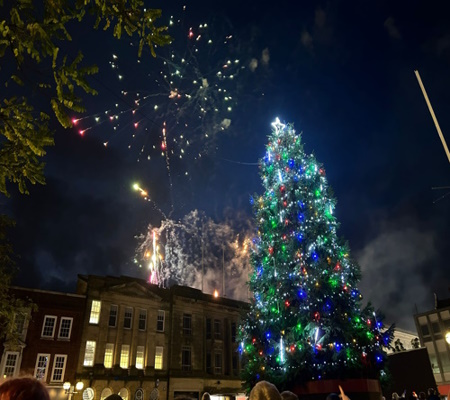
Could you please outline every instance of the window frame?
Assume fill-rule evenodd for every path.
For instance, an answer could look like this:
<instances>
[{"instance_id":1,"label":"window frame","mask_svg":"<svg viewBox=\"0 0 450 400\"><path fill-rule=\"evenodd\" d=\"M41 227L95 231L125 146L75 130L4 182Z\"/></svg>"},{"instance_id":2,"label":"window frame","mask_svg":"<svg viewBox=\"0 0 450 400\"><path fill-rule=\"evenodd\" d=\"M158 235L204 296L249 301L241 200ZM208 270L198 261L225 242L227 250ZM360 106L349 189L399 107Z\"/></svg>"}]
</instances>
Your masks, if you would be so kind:
<instances>
[{"instance_id":1,"label":"window frame","mask_svg":"<svg viewBox=\"0 0 450 400\"><path fill-rule=\"evenodd\" d=\"M217 375L221 375L223 372L223 356L222 352L218 351L217 350L214 354L214 374ZM217 362L219 356L220 364L220 366L216 365L218 364ZM220 368L220 370L217 369Z\"/></svg>"},{"instance_id":2,"label":"window frame","mask_svg":"<svg viewBox=\"0 0 450 400\"><path fill-rule=\"evenodd\" d=\"M222 321L219 319L214 319L214 339L217 340L222 340Z\"/></svg>"},{"instance_id":3,"label":"window frame","mask_svg":"<svg viewBox=\"0 0 450 400\"><path fill-rule=\"evenodd\" d=\"M113 367L114 357L114 350L115 346L114 343L106 343L105 347L105 351L103 363L104 367L110 369ZM105 362L107 358L108 355L108 358L110 354L110 366L107 366ZM109 355L108 351L111 350L111 352Z\"/></svg>"},{"instance_id":4,"label":"window frame","mask_svg":"<svg viewBox=\"0 0 450 400\"><path fill-rule=\"evenodd\" d=\"M118 305L114 304L110 304L110 309L108 321L108 327L116 328L117 326L117 322L119 309ZM114 325L111 325L111 321L112 313L113 309L115 309L114 321Z\"/></svg>"},{"instance_id":5,"label":"window frame","mask_svg":"<svg viewBox=\"0 0 450 400\"><path fill-rule=\"evenodd\" d=\"M41 381L46 382L49 368L51 357L52 356L48 353L38 353L36 357L36 360L34 374L34 378ZM45 367L45 372L43 377L42 378L38 378L37 375L38 370L39 366L38 366L40 359L40 357L47 357L47 363ZM42 369L42 368L43 367L39 368Z\"/></svg>"},{"instance_id":6,"label":"window frame","mask_svg":"<svg viewBox=\"0 0 450 400\"><path fill-rule=\"evenodd\" d=\"M128 369L130 366L130 345L125 344L121 344L121 349L119 363L120 368L124 369ZM125 361L122 359L125 359L125 354L126 356L126 362L127 366L125 367L122 366L122 361ZM125 352L126 349L126 354Z\"/></svg>"},{"instance_id":7,"label":"window frame","mask_svg":"<svg viewBox=\"0 0 450 400\"><path fill-rule=\"evenodd\" d=\"M192 368L192 351L191 346L182 346L182 350L181 364L181 369L184 371L190 371ZM187 354L189 355L188 359L189 358L188 363L185 363L185 354Z\"/></svg>"},{"instance_id":8,"label":"window frame","mask_svg":"<svg viewBox=\"0 0 450 400\"><path fill-rule=\"evenodd\" d=\"M88 367L93 367L93 366L95 362L96 341L87 340L85 346L85 350L83 362L83 366ZM91 343L91 348L92 346L93 350L88 352L90 353L88 354L92 353L92 360L87 362L86 356L87 356L88 343ZM93 347L92 345L93 342Z\"/></svg>"},{"instance_id":9,"label":"window frame","mask_svg":"<svg viewBox=\"0 0 450 400\"><path fill-rule=\"evenodd\" d=\"M133 307L125 307L123 323L123 329L127 329L131 330L133 326ZM131 313L128 319L127 315L127 311L131 310ZM128 321L129 318L129 327L127 326L125 321Z\"/></svg>"},{"instance_id":10,"label":"window frame","mask_svg":"<svg viewBox=\"0 0 450 400\"><path fill-rule=\"evenodd\" d=\"M135 368L142 370L144 369L145 355L145 346L137 346L136 349ZM141 353L141 366L138 367L138 363L139 353Z\"/></svg>"},{"instance_id":11,"label":"window frame","mask_svg":"<svg viewBox=\"0 0 450 400\"><path fill-rule=\"evenodd\" d=\"M157 320L156 331L159 332L164 332L165 326L165 310L158 310L157 315ZM158 329L158 325L161 321L162 325L162 329ZM162 315L162 319L160 318Z\"/></svg>"},{"instance_id":12,"label":"window frame","mask_svg":"<svg viewBox=\"0 0 450 400\"><path fill-rule=\"evenodd\" d=\"M154 369L157 370L162 370L164 365L163 358L164 351L164 347L162 346L156 346L155 349L155 360ZM160 363L159 365L158 361L160 357ZM160 352L158 351L160 348Z\"/></svg>"},{"instance_id":13,"label":"window frame","mask_svg":"<svg viewBox=\"0 0 450 400\"><path fill-rule=\"evenodd\" d=\"M182 329L183 335L191 336L192 334L192 314L184 313L183 314L183 320ZM185 326L185 322L188 321L189 321L189 327L187 327L187 323Z\"/></svg>"},{"instance_id":14,"label":"window frame","mask_svg":"<svg viewBox=\"0 0 450 400\"><path fill-rule=\"evenodd\" d=\"M53 365L50 382L64 382L65 375L65 371L67 364L67 354L55 354L53 358ZM61 378L59 379L54 379L55 370L57 369L56 363L57 363L58 358L62 358L64 361L62 368L58 366L58 369L61 369Z\"/></svg>"},{"instance_id":15,"label":"window frame","mask_svg":"<svg viewBox=\"0 0 450 400\"><path fill-rule=\"evenodd\" d=\"M212 334L212 319L210 318L206 318L205 327L206 338L207 340L211 340L213 335Z\"/></svg>"},{"instance_id":16,"label":"window frame","mask_svg":"<svg viewBox=\"0 0 450 400\"><path fill-rule=\"evenodd\" d=\"M100 320L101 308L102 303L101 300L99 300L93 299L91 303L91 308L89 316L89 324L96 325L98 325ZM94 303L97 304L98 302L98 311L94 310Z\"/></svg>"},{"instance_id":17,"label":"window frame","mask_svg":"<svg viewBox=\"0 0 450 400\"><path fill-rule=\"evenodd\" d=\"M60 322L59 327L58 334L57 338L60 340L70 340L72 327L73 327L73 317L64 317L64 316L60 318ZM62 324L64 320L69 321L70 321L70 325L68 335L69 336L65 337L61 336L61 334Z\"/></svg>"},{"instance_id":18,"label":"window frame","mask_svg":"<svg viewBox=\"0 0 450 400\"><path fill-rule=\"evenodd\" d=\"M147 325L147 310L145 309L139 309L138 327L138 330L142 331L146 331ZM141 328L141 323L143 321L145 327ZM143 319L141 317L141 316L145 316L145 318Z\"/></svg>"},{"instance_id":19,"label":"window frame","mask_svg":"<svg viewBox=\"0 0 450 400\"><path fill-rule=\"evenodd\" d=\"M41 338L48 339L52 339L54 338L57 322L57 316L53 315L45 315L44 318L42 326L41 334ZM47 319L53 319L54 323L52 333L51 335L44 335L44 331L46 326L46 323Z\"/></svg>"},{"instance_id":20,"label":"window frame","mask_svg":"<svg viewBox=\"0 0 450 400\"><path fill-rule=\"evenodd\" d=\"M18 365L20 354L18 351L6 351L4 354L4 362L2 366L2 372L1 377L5 376L5 371L7 367L12 367L9 365L7 365L8 357L8 355L14 355L16 356L14 365L14 369L11 375L7 375L7 377L13 377L17 376L18 369Z\"/></svg>"}]
</instances>

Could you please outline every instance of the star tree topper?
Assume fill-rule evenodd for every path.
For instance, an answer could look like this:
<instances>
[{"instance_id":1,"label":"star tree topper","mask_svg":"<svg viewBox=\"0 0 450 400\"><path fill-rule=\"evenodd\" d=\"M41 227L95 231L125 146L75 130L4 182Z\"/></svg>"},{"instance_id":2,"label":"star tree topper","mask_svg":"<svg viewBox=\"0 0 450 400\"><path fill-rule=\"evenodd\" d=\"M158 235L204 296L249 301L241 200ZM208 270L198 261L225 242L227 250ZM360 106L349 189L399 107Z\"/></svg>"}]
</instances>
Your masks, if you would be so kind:
<instances>
[{"instance_id":1,"label":"star tree topper","mask_svg":"<svg viewBox=\"0 0 450 400\"><path fill-rule=\"evenodd\" d=\"M286 125L280 122L279 118L277 116L275 120L272 124L271 124L275 130L275 131L277 135L284 129Z\"/></svg>"}]
</instances>

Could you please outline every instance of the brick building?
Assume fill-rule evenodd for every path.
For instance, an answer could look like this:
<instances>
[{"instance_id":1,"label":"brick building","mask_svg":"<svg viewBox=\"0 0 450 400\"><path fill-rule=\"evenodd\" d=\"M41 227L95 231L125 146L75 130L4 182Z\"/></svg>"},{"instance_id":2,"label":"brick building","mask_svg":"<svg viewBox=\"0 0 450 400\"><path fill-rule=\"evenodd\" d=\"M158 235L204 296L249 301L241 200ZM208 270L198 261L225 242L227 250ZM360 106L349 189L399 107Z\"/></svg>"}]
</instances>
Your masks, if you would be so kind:
<instances>
[{"instance_id":1,"label":"brick building","mask_svg":"<svg viewBox=\"0 0 450 400\"><path fill-rule=\"evenodd\" d=\"M173 400L179 398L199 399L204 392L217 395L233 397L242 392L239 376L240 367L236 339L237 328L242 315L249 308L247 303L224 298L216 298L193 288L174 286L169 289L160 288L140 279L125 277L106 277L79 275L77 292L87 297L76 380L81 379L95 400L102 400L112 393L117 393L125 400L158 399Z\"/></svg>"},{"instance_id":2,"label":"brick building","mask_svg":"<svg viewBox=\"0 0 450 400\"><path fill-rule=\"evenodd\" d=\"M10 288L16 298L28 299L36 306L34 310L30 309L17 310L16 319L16 325L20 335L18 344L5 341L0 366L1 376L4 378L12 376L27 375L34 376L47 384L52 398L67 398L62 388L64 382L69 381L75 384L76 369L78 361L83 317L85 306L86 297L82 295L16 287Z\"/></svg>"}]
</instances>

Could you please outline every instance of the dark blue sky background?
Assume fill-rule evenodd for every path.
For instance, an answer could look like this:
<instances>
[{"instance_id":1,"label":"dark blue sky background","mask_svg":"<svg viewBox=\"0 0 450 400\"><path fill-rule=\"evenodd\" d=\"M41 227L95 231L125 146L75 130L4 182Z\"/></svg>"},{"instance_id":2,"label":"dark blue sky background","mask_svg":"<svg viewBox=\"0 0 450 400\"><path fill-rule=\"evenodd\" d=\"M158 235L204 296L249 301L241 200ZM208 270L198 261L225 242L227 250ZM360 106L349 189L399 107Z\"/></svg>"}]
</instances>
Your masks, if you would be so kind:
<instances>
[{"instance_id":1,"label":"dark blue sky background","mask_svg":"<svg viewBox=\"0 0 450 400\"><path fill-rule=\"evenodd\" d=\"M306 152L313 152L326 169L329 182L338 200L337 217L341 224L340 234L347 239L363 271L361 288L366 300L370 299L401 327L412 330L415 303L421 311L433 307L433 291L446 298L450 281L448 255L450 235L450 195L437 202L432 202L450 190L431 190L436 186L450 186L450 167L414 74L415 69L419 70L445 136L450 143L450 39L449 6L446 1L359 2L355 1L305 2L223 2L219 5L204 1L148 3L163 10L162 23L168 23L170 15L184 15L184 28L207 22L218 37L233 34L233 53L248 69L229 88L239 101L229 116L232 125L214 140L202 141L196 135L189 154L182 161L172 160L174 217L179 218L193 209L203 210L218 221L232 214L252 215L248 195L261 191L257 167L253 165L263 154L271 123L276 116L302 131ZM134 149L133 128L124 124L106 149L102 143L112 137L112 129L106 122L80 136L75 129L56 132L56 146L48 151L46 172L47 186L33 188L29 197L14 195L7 205L17 218L16 248L21 257L17 284L59 290L73 290L77 273L142 275L132 262L136 241L134 237L160 218L154 204L168 214L171 201L166 165L156 150L146 162ZM140 65L136 64L136 48L129 45L130 40L114 41L107 33L86 31L75 33L72 48L85 50L87 62L96 62L101 71L92 82L101 95L86 100L87 115L101 113L116 103L124 110L130 100L121 94L121 90L151 92L155 87L150 74L157 74L158 62L145 53ZM149 130L137 132L137 139L151 145L161 141L161 121L165 116L169 125L172 115L157 115L149 106L140 117ZM154 203L142 201L130 188L134 180L150 191ZM116 54L123 79L119 81L109 64L112 54ZM186 37L174 37L173 50L180 53L186 50ZM220 61L231 49L218 47L209 62ZM248 72L250 59L258 59L258 69ZM196 150L204 153L201 159L193 157ZM169 54L170 49L160 49L161 54Z\"/></svg>"}]
</instances>

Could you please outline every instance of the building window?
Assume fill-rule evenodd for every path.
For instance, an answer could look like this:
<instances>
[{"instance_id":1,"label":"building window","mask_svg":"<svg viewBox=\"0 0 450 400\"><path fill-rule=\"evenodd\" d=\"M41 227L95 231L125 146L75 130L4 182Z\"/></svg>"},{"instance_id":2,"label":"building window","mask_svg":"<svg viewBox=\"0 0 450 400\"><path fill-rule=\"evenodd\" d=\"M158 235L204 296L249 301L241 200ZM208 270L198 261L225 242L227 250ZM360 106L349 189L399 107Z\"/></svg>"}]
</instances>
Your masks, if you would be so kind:
<instances>
[{"instance_id":1,"label":"building window","mask_svg":"<svg viewBox=\"0 0 450 400\"><path fill-rule=\"evenodd\" d=\"M431 325L433 333L433 334L437 335L441 333L441 331L440 327L439 322L432 322Z\"/></svg>"},{"instance_id":2,"label":"building window","mask_svg":"<svg viewBox=\"0 0 450 400\"><path fill-rule=\"evenodd\" d=\"M19 357L19 353L17 352L11 352L7 351L6 354L5 362L2 373L2 377L11 377L15 376Z\"/></svg>"},{"instance_id":3,"label":"building window","mask_svg":"<svg viewBox=\"0 0 450 400\"><path fill-rule=\"evenodd\" d=\"M110 309L109 320L109 327L116 327L117 325L118 306L116 305L111 305Z\"/></svg>"},{"instance_id":4,"label":"building window","mask_svg":"<svg viewBox=\"0 0 450 400\"><path fill-rule=\"evenodd\" d=\"M109 388L104 388L101 393L100 400L104 400L112 394L112 390Z\"/></svg>"},{"instance_id":5,"label":"building window","mask_svg":"<svg viewBox=\"0 0 450 400\"><path fill-rule=\"evenodd\" d=\"M129 367L129 352L130 346L128 345L122 345L121 349L120 360L120 366L121 368L126 369Z\"/></svg>"},{"instance_id":6,"label":"building window","mask_svg":"<svg viewBox=\"0 0 450 400\"><path fill-rule=\"evenodd\" d=\"M105 349L104 364L105 368L112 368L113 362L114 344L112 343L107 343Z\"/></svg>"},{"instance_id":7,"label":"building window","mask_svg":"<svg viewBox=\"0 0 450 400\"><path fill-rule=\"evenodd\" d=\"M98 324L99 322L101 307L101 301L95 300L92 301L90 317L89 322L91 324Z\"/></svg>"},{"instance_id":8,"label":"building window","mask_svg":"<svg viewBox=\"0 0 450 400\"><path fill-rule=\"evenodd\" d=\"M44 321L42 329L41 337L44 338L53 338L54 336L55 329L57 317L55 316L50 316L46 315L44 318Z\"/></svg>"},{"instance_id":9,"label":"building window","mask_svg":"<svg viewBox=\"0 0 450 400\"><path fill-rule=\"evenodd\" d=\"M132 325L132 320L133 308L129 307L126 307L125 310L124 319L124 323L123 327L127 329L131 329Z\"/></svg>"},{"instance_id":10,"label":"building window","mask_svg":"<svg viewBox=\"0 0 450 400\"><path fill-rule=\"evenodd\" d=\"M212 359L211 352L208 351L206 354L206 371L208 374L212 374Z\"/></svg>"},{"instance_id":11,"label":"building window","mask_svg":"<svg viewBox=\"0 0 450 400\"><path fill-rule=\"evenodd\" d=\"M181 364L182 370L188 371L191 370L191 348L187 346L183 346L182 349L182 366Z\"/></svg>"},{"instance_id":12,"label":"building window","mask_svg":"<svg viewBox=\"0 0 450 400\"><path fill-rule=\"evenodd\" d=\"M235 322L232 322L231 325L231 339L232 343L236 343L236 337L237 331L237 327Z\"/></svg>"},{"instance_id":13,"label":"building window","mask_svg":"<svg viewBox=\"0 0 450 400\"><path fill-rule=\"evenodd\" d=\"M139 311L139 322L138 326L139 330L144 331L146 330L147 311L148 310L140 309Z\"/></svg>"},{"instance_id":14,"label":"building window","mask_svg":"<svg viewBox=\"0 0 450 400\"><path fill-rule=\"evenodd\" d=\"M164 328L165 312L164 310L158 310L157 319L157 326L156 330L159 332L164 332Z\"/></svg>"},{"instance_id":15,"label":"building window","mask_svg":"<svg viewBox=\"0 0 450 400\"><path fill-rule=\"evenodd\" d=\"M41 354L40 352L37 356L34 374L34 377L38 380L46 381L48 368L50 360L50 354Z\"/></svg>"},{"instance_id":16,"label":"building window","mask_svg":"<svg viewBox=\"0 0 450 400\"><path fill-rule=\"evenodd\" d=\"M191 335L192 333L192 315L190 314L183 314L183 334L186 335Z\"/></svg>"},{"instance_id":17,"label":"building window","mask_svg":"<svg viewBox=\"0 0 450 400\"><path fill-rule=\"evenodd\" d=\"M207 340L212 338L212 327L211 318L207 318L206 321L206 338Z\"/></svg>"},{"instance_id":18,"label":"building window","mask_svg":"<svg viewBox=\"0 0 450 400\"><path fill-rule=\"evenodd\" d=\"M163 347L161 346L156 346L155 357L155 370L159 370L163 369Z\"/></svg>"},{"instance_id":19,"label":"building window","mask_svg":"<svg viewBox=\"0 0 450 400\"><path fill-rule=\"evenodd\" d=\"M144 400L144 392L142 388L140 388L136 390L134 398L136 400Z\"/></svg>"},{"instance_id":20,"label":"building window","mask_svg":"<svg viewBox=\"0 0 450 400\"><path fill-rule=\"evenodd\" d=\"M428 325L421 325L420 327L422 335L424 336L428 336L430 335L430 331L429 330Z\"/></svg>"},{"instance_id":21,"label":"building window","mask_svg":"<svg viewBox=\"0 0 450 400\"><path fill-rule=\"evenodd\" d=\"M237 354L233 354L232 359L232 365L233 375L238 375L238 358Z\"/></svg>"},{"instance_id":22,"label":"building window","mask_svg":"<svg viewBox=\"0 0 450 400\"><path fill-rule=\"evenodd\" d=\"M56 354L54 358L54 361L52 374L51 381L54 382L62 382L64 381L64 377L65 369L66 365L67 355L64 355Z\"/></svg>"},{"instance_id":23,"label":"building window","mask_svg":"<svg viewBox=\"0 0 450 400\"><path fill-rule=\"evenodd\" d=\"M135 367L138 369L143 369L144 367L144 346L137 346L136 356L136 360Z\"/></svg>"},{"instance_id":24,"label":"building window","mask_svg":"<svg viewBox=\"0 0 450 400\"><path fill-rule=\"evenodd\" d=\"M123 400L128 400L129 397L128 390L129 389L123 388L121 390L120 388L118 395L119 393L119 395L122 399Z\"/></svg>"},{"instance_id":25,"label":"building window","mask_svg":"<svg viewBox=\"0 0 450 400\"><path fill-rule=\"evenodd\" d=\"M25 327L26 317L25 313L19 312L15 314L14 319L15 332L19 335L22 335Z\"/></svg>"},{"instance_id":26,"label":"building window","mask_svg":"<svg viewBox=\"0 0 450 400\"><path fill-rule=\"evenodd\" d=\"M96 342L94 341L87 341L86 344L84 360L83 365L88 367L94 365L94 358L95 354Z\"/></svg>"},{"instance_id":27,"label":"building window","mask_svg":"<svg viewBox=\"0 0 450 400\"><path fill-rule=\"evenodd\" d=\"M222 338L221 327L221 321L217 319L215 319L214 322L214 335L215 339L220 339Z\"/></svg>"},{"instance_id":28,"label":"building window","mask_svg":"<svg viewBox=\"0 0 450 400\"><path fill-rule=\"evenodd\" d=\"M60 322L60 326L58 335L58 339L70 339L72 326L73 318L69 317L62 317Z\"/></svg>"},{"instance_id":29,"label":"building window","mask_svg":"<svg viewBox=\"0 0 450 400\"><path fill-rule=\"evenodd\" d=\"M215 370L215 374L222 374L222 353L215 353L215 367L214 365Z\"/></svg>"}]
</instances>

